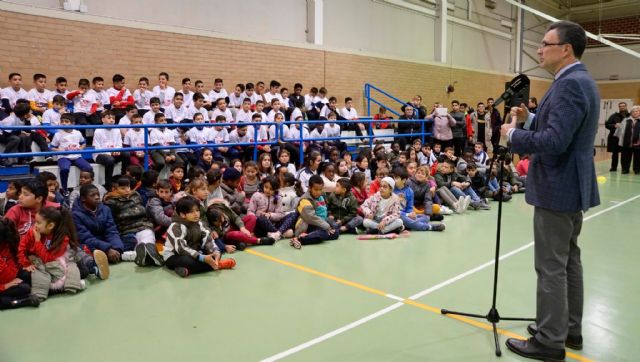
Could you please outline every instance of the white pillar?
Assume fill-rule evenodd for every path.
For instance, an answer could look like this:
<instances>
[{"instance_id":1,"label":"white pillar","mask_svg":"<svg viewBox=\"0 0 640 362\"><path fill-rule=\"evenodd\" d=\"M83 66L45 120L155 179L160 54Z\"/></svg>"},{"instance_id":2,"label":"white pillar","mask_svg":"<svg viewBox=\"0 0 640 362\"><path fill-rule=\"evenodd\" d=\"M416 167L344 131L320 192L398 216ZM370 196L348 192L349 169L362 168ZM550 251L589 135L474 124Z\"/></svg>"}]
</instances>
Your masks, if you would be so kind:
<instances>
[{"instance_id":1,"label":"white pillar","mask_svg":"<svg viewBox=\"0 0 640 362\"><path fill-rule=\"evenodd\" d=\"M517 13L516 18L515 55L514 73L522 73L523 58L522 57L523 53L524 31L524 10L518 7L516 9Z\"/></svg>"},{"instance_id":2,"label":"white pillar","mask_svg":"<svg viewBox=\"0 0 640 362\"><path fill-rule=\"evenodd\" d=\"M307 0L307 42L317 45L323 45L323 0Z\"/></svg>"},{"instance_id":3,"label":"white pillar","mask_svg":"<svg viewBox=\"0 0 640 362\"><path fill-rule=\"evenodd\" d=\"M447 15L448 0L436 0L436 17L434 33L434 49L435 61L443 63L447 63L447 33L448 13Z\"/></svg>"}]
</instances>

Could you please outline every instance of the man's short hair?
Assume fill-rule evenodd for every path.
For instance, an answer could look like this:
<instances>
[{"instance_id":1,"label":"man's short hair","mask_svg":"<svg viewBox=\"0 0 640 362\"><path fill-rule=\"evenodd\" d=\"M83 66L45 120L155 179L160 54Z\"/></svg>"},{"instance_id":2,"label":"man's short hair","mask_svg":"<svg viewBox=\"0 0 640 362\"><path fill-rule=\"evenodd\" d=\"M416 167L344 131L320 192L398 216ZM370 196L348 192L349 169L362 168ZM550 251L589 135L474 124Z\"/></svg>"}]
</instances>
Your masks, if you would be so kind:
<instances>
[{"instance_id":1,"label":"man's short hair","mask_svg":"<svg viewBox=\"0 0 640 362\"><path fill-rule=\"evenodd\" d=\"M564 20L553 23L547 28L546 32L556 29L560 42L563 43L572 45L573 52L576 58L580 59L586 47L587 39L585 31L579 24L569 21Z\"/></svg>"}]
</instances>

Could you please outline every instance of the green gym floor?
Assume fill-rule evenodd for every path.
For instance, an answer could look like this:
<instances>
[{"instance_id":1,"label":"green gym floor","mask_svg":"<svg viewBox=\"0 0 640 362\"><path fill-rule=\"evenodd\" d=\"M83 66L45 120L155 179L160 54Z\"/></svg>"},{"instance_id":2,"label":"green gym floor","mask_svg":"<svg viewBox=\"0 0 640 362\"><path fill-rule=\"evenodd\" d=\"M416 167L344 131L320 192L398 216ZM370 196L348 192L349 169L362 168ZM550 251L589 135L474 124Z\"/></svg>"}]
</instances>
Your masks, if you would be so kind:
<instances>
[{"instance_id":1,"label":"green gym floor","mask_svg":"<svg viewBox=\"0 0 640 362\"><path fill-rule=\"evenodd\" d=\"M494 356L493 337L485 320L447 317L439 314L440 307L483 314L490 310L497 202L490 211L474 211L446 217L447 231L414 233L408 239L359 241L349 234L339 240L295 250L282 240L272 247L259 247L232 255L238 263L235 269L181 278L164 268L137 268L132 262L114 266L109 281L91 281L87 290L75 296L54 296L37 308L0 312L0 362L81 361L279 361L507 361L524 360L504 347L506 337L526 337L526 322L500 322L502 358ZM640 214L640 176L608 173L609 161L598 161L597 172L607 180L600 184L601 205L587 212L580 240L585 276L584 351L568 351L567 360L590 361L635 361L640 354L640 346L635 338L640 331L640 288L637 259L640 252L636 223ZM535 312L535 273L533 267L532 209L520 194L504 205L498 307L501 316L533 317Z\"/></svg>"}]
</instances>

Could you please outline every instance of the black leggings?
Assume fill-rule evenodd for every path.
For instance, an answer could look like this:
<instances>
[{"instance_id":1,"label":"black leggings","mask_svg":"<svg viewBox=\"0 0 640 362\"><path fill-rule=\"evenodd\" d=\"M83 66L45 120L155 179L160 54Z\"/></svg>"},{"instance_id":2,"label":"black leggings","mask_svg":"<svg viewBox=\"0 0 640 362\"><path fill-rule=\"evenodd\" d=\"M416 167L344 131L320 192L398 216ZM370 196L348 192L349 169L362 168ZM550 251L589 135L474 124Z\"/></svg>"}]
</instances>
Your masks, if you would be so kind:
<instances>
[{"instance_id":1,"label":"black leggings","mask_svg":"<svg viewBox=\"0 0 640 362\"><path fill-rule=\"evenodd\" d=\"M173 255L166 260L165 264L169 269L173 270L176 268L181 267L186 268L189 272L189 274L195 274L209 272L214 270L211 266L205 263L199 261L190 256L179 255L175 254L177 255Z\"/></svg>"},{"instance_id":2,"label":"black leggings","mask_svg":"<svg viewBox=\"0 0 640 362\"><path fill-rule=\"evenodd\" d=\"M0 310L6 309L10 308L13 301L23 299L29 296L31 289L30 285L31 279L31 273L27 272L21 269L17 276L18 278L22 279L22 283L12 287L0 292Z\"/></svg>"}]
</instances>

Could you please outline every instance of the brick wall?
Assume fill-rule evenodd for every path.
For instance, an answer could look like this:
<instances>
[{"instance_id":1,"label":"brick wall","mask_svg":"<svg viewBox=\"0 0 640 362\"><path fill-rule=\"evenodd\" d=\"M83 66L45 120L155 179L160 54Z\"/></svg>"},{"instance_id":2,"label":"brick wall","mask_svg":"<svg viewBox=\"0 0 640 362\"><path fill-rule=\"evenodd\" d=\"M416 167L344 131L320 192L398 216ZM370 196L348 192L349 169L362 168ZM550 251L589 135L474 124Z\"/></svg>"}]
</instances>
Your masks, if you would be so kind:
<instances>
[{"instance_id":1,"label":"brick wall","mask_svg":"<svg viewBox=\"0 0 640 362\"><path fill-rule=\"evenodd\" d=\"M633 16L629 17L603 20L601 23L597 21L587 22L581 23L584 29L594 34L604 33L605 34L640 34L640 16ZM629 44L640 43L638 40L618 39L608 39L619 44ZM602 44L596 40L588 39L588 46L601 46Z\"/></svg>"},{"instance_id":2,"label":"brick wall","mask_svg":"<svg viewBox=\"0 0 640 362\"><path fill-rule=\"evenodd\" d=\"M135 88L139 76L147 76L155 86L157 72L166 71L171 75L170 84L179 89L181 78L189 76L194 81L201 78L210 89L215 77L224 78L226 90L232 90L235 83L278 80L290 90L295 82L304 83L306 92L311 86L327 86L330 95L336 96L341 104L345 96L352 96L360 114L364 114L363 84L369 82L402 99L408 99L419 93L427 104L440 101L446 104L455 99L472 104L490 97L497 97L504 89L504 83L512 77L474 71L318 50L264 44L207 37L103 25L0 11L0 32L5 40L5 51L0 52L1 75L0 86L6 86L8 73L14 71L22 73L25 89L31 88L31 77L34 72L47 73L50 89L56 76L64 75L73 89L79 79L101 75L109 82L114 72L126 76L128 87ZM540 98L549 85L549 81L533 80L531 95ZM453 81L457 81L455 92L448 96L444 88Z\"/></svg>"}]
</instances>

